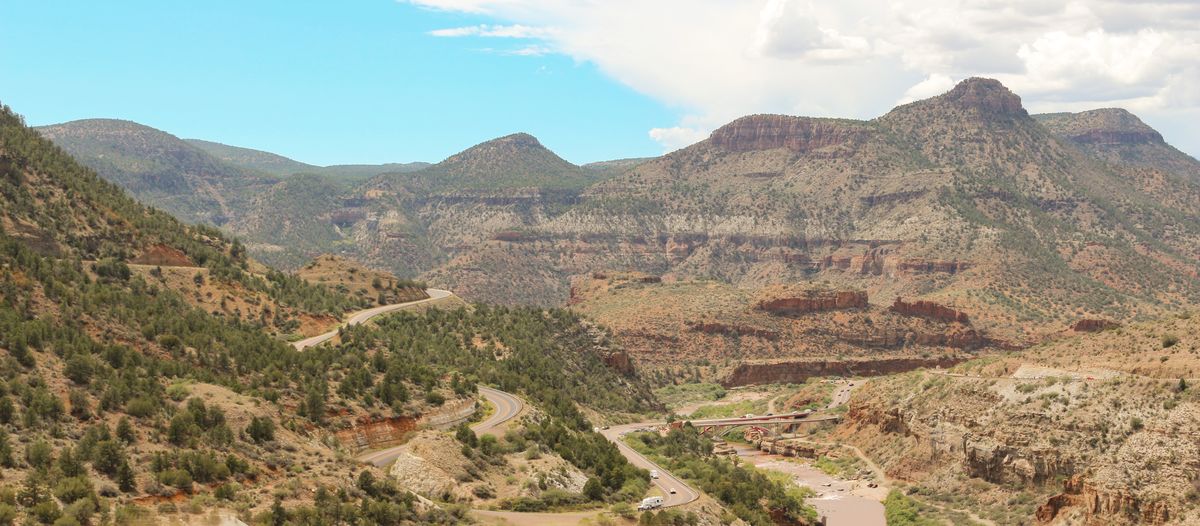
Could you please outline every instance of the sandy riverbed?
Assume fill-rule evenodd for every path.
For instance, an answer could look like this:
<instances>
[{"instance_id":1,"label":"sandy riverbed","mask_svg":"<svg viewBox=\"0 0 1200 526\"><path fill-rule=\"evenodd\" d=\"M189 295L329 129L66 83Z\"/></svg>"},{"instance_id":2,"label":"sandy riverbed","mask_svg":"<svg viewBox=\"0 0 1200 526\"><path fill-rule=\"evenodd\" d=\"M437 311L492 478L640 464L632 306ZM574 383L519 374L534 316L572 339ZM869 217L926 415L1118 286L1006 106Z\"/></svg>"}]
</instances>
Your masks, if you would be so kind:
<instances>
[{"instance_id":1,"label":"sandy riverbed","mask_svg":"<svg viewBox=\"0 0 1200 526\"><path fill-rule=\"evenodd\" d=\"M886 526L883 506L881 501L886 497L887 489L882 487L868 488L865 481L847 481L830 476L808 464L787 459L777 455L770 455L746 445L733 445L739 457L759 468L789 474L798 485L810 487L819 495L806 501L826 517L828 526Z\"/></svg>"}]
</instances>

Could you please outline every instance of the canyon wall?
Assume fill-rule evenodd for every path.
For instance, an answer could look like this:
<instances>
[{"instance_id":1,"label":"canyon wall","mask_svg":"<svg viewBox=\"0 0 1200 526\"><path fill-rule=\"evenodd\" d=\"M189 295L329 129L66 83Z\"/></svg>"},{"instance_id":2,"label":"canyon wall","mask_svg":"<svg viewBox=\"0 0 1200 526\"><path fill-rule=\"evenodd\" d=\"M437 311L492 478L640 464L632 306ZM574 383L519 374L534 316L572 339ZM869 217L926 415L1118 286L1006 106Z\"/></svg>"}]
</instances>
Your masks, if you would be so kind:
<instances>
[{"instance_id":1,"label":"canyon wall","mask_svg":"<svg viewBox=\"0 0 1200 526\"><path fill-rule=\"evenodd\" d=\"M778 383L803 383L812 377L843 376L878 376L899 373L917 369L937 367L946 368L965 361L965 357L947 357L933 358L887 358L868 360L833 360L801 361L770 363L744 363L738 366L720 382L725 387Z\"/></svg>"},{"instance_id":2,"label":"canyon wall","mask_svg":"<svg viewBox=\"0 0 1200 526\"><path fill-rule=\"evenodd\" d=\"M956 323L969 324L969 316L964 312L960 311L929 301L918 301L910 303L904 302L903 299L898 297L891 307L892 311L902 315L920 317L948 323Z\"/></svg>"}]
</instances>

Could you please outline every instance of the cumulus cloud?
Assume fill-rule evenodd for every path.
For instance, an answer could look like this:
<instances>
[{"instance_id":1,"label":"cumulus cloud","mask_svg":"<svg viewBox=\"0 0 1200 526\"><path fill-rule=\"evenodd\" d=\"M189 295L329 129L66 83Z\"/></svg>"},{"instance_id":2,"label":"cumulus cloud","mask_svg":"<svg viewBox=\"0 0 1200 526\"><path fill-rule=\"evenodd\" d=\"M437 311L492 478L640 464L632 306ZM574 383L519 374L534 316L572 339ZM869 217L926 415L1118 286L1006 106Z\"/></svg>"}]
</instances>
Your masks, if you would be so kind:
<instances>
[{"instance_id":1,"label":"cumulus cloud","mask_svg":"<svg viewBox=\"0 0 1200 526\"><path fill-rule=\"evenodd\" d=\"M605 0L405 0L420 7L489 16L496 24L436 30L433 35L486 38L523 38L538 41L528 54L559 53L594 65L615 80L683 111L682 121L655 128L649 135L670 149L704 137L708 131L740 115L764 112L868 118L881 114L897 103L931 96L950 88L955 80L973 76L994 76L1018 93L1032 111L1066 111L1099 106L1124 106L1168 124L1172 115L1194 115L1200 108L1200 3L1184 0L844 0L836 3L804 0L656 0ZM1200 132L1169 124L1186 135L1183 142L1200 145Z\"/></svg>"}]
</instances>

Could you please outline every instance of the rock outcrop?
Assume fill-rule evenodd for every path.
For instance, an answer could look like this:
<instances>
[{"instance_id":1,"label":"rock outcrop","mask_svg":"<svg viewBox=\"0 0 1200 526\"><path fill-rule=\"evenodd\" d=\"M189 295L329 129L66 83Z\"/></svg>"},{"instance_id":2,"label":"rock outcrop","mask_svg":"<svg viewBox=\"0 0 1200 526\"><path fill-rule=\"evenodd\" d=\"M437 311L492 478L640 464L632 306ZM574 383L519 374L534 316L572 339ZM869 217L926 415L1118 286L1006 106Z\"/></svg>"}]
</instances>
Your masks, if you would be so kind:
<instances>
[{"instance_id":1,"label":"rock outcrop","mask_svg":"<svg viewBox=\"0 0 1200 526\"><path fill-rule=\"evenodd\" d=\"M931 358L893 358L869 360L834 360L800 361L769 363L744 363L738 366L724 379L719 383L726 387L735 387L749 385L781 383L803 383L812 377L845 376L877 376L909 371L921 368L949 367L966 360L962 357L950 356Z\"/></svg>"},{"instance_id":2,"label":"rock outcrop","mask_svg":"<svg viewBox=\"0 0 1200 526\"><path fill-rule=\"evenodd\" d=\"M969 318L966 313L929 301L904 302L902 298L897 297L891 308L892 311L902 315L922 317L928 319L950 323L956 323L969 324Z\"/></svg>"},{"instance_id":3,"label":"rock outcrop","mask_svg":"<svg viewBox=\"0 0 1200 526\"><path fill-rule=\"evenodd\" d=\"M1072 325L1071 330L1075 332L1101 332L1108 329L1118 327L1121 325L1111 320L1083 318Z\"/></svg>"},{"instance_id":4,"label":"rock outcrop","mask_svg":"<svg viewBox=\"0 0 1200 526\"><path fill-rule=\"evenodd\" d=\"M1104 145L1163 144L1164 140L1161 134L1143 122L1136 116L1123 109L1115 108L1104 108L1076 113L1059 113L1040 115L1036 118L1053 132L1075 143L1083 145Z\"/></svg>"},{"instance_id":5,"label":"rock outcrop","mask_svg":"<svg viewBox=\"0 0 1200 526\"><path fill-rule=\"evenodd\" d=\"M618 351L612 351L600 354L601 360L609 367L626 375L634 373L634 368L632 360L628 353L623 350Z\"/></svg>"},{"instance_id":6,"label":"rock outcrop","mask_svg":"<svg viewBox=\"0 0 1200 526\"><path fill-rule=\"evenodd\" d=\"M870 128L864 124L845 121L781 115L753 115L738 119L714 131L710 138L711 144L729 151L740 152L783 148L802 153L829 147L855 143L864 139L870 134Z\"/></svg>"},{"instance_id":7,"label":"rock outcrop","mask_svg":"<svg viewBox=\"0 0 1200 526\"><path fill-rule=\"evenodd\" d=\"M949 347L959 349L973 349L992 343L975 329L968 327L952 326L943 331L931 331L915 329L877 329L866 327L856 330L843 330L834 334L839 340L863 347L894 349L913 345L939 347Z\"/></svg>"},{"instance_id":8,"label":"rock outcrop","mask_svg":"<svg viewBox=\"0 0 1200 526\"><path fill-rule=\"evenodd\" d=\"M901 260L896 262L896 269L901 272L920 273L939 273L956 274L971 268L972 265L968 262L954 261L941 261L921 260L918 259L914 260Z\"/></svg>"},{"instance_id":9,"label":"rock outcrop","mask_svg":"<svg viewBox=\"0 0 1200 526\"><path fill-rule=\"evenodd\" d=\"M1065 510L1075 508L1082 510L1087 526L1112 524L1116 522L1153 525L1166 523L1175 515L1170 505L1164 500L1143 501L1126 491L1110 491L1099 488L1083 475L1076 475L1066 480L1063 492L1050 498L1047 502L1037 508L1036 517L1041 523L1049 523Z\"/></svg>"},{"instance_id":10,"label":"rock outcrop","mask_svg":"<svg viewBox=\"0 0 1200 526\"><path fill-rule=\"evenodd\" d=\"M196 265L186 254L179 250L162 244L157 244L150 247L137 257L130 261L129 263L145 265L186 267L195 267Z\"/></svg>"},{"instance_id":11,"label":"rock outcrop","mask_svg":"<svg viewBox=\"0 0 1200 526\"><path fill-rule=\"evenodd\" d=\"M759 301L755 306L756 309L779 315L792 315L839 310L866 308L868 304L868 294L863 291L804 290L797 293L785 295L781 297L769 297Z\"/></svg>"},{"instance_id":12,"label":"rock outcrop","mask_svg":"<svg viewBox=\"0 0 1200 526\"><path fill-rule=\"evenodd\" d=\"M961 82L949 92L936 98L947 102L963 110L975 110L984 115L999 116L1028 116L1022 105L1020 97L1011 91L997 80L984 78L971 78Z\"/></svg>"}]
</instances>

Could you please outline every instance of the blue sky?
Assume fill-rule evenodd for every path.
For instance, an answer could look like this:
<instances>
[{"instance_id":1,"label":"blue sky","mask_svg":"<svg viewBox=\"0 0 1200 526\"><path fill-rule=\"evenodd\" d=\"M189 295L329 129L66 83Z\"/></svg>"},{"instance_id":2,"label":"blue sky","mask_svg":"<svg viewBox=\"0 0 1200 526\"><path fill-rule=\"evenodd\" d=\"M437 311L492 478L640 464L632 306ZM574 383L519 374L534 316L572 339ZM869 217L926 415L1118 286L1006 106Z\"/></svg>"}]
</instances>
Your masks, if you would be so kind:
<instances>
[{"instance_id":1,"label":"blue sky","mask_svg":"<svg viewBox=\"0 0 1200 526\"><path fill-rule=\"evenodd\" d=\"M898 104L943 93L972 75L996 78L1018 94L1031 112L1077 111L1105 107L1129 108L1183 151L1200 156L1200 3L1175 0L1034 0L1009 2L998 10L994 0L841 0L835 3L806 0L260 0L158 1L0 0L0 98L37 125L98 116L130 119L180 135L263 149L315 164L435 161L479 142L517 131L531 132L564 157L577 163L661 153L700 140L720 125L747 114L766 113L870 119Z\"/></svg>"},{"instance_id":2,"label":"blue sky","mask_svg":"<svg viewBox=\"0 0 1200 526\"><path fill-rule=\"evenodd\" d=\"M341 2L293 1L0 1L0 99L35 125L96 117L129 119L187 138L199 138L270 151L315 164L436 161L481 141L519 131L532 133L565 158L577 163L662 153L646 130L678 120L678 111L604 75L593 64L560 54L533 56L511 54L529 45L521 39L439 38L428 35L433 30L488 22L478 15L428 9L389 0Z\"/></svg>"}]
</instances>

